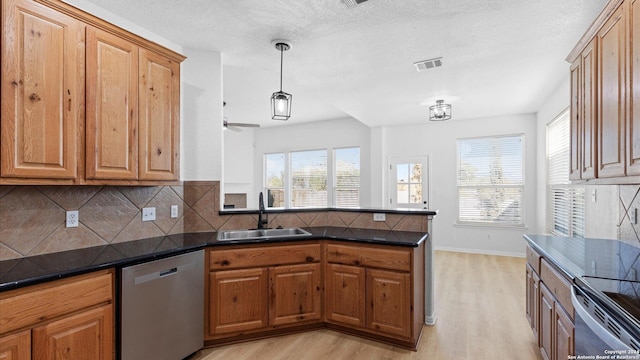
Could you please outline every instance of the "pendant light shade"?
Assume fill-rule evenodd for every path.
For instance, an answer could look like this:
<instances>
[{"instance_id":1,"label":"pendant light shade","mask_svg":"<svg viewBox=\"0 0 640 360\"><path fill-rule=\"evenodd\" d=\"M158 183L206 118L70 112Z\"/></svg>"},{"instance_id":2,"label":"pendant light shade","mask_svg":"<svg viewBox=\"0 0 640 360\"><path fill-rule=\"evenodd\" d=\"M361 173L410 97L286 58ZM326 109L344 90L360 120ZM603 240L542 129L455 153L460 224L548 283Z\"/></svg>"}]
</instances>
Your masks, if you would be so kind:
<instances>
[{"instance_id":1,"label":"pendant light shade","mask_svg":"<svg viewBox=\"0 0 640 360\"><path fill-rule=\"evenodd\" d=\"M272 42L276 49L280 51L281 55L280 82L280 90L272 94L271 99L271 115L273 120L288 120L291 114L291 109L292 95L282 91L282 80L283 58L283 52L288 50L291 48L291 44L287 41L281 40L276 40Z\"/></svg>"},{"instance_id":2,"label":"pendant light shade","mask_svg":"<svg viewBox=\"0 0 640 360\"><path fill-rule=\"evenodd\" d=\"M429 106L429 121L443 121L451 119L451 104L444 104L444 100L437 100L435 105Z\"/></svg>"}]
</instances>

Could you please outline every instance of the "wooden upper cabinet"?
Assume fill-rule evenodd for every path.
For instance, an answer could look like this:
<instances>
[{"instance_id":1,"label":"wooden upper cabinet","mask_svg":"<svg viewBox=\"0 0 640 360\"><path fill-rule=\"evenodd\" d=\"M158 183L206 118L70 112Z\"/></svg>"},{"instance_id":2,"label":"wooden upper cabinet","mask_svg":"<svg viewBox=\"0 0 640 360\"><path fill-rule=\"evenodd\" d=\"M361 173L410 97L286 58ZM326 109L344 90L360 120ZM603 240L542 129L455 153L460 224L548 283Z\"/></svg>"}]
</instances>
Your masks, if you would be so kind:
<instances>
[{"instance_id":1,"label":"wooden upper cabinet","mask_svg":"<svg viewBox=\"0 0 640 360\"><path fill-rule=\"evenodd\" d=\"M100 30L87 27L87 37L86 60L87 66L86 105L86 179L136 179L138 174L138 53L138 47L126 40Z\"/></svg>"},{"instance_id":2,"label":"wooden upper cabinet","mask_svg":"<svg viewBox=\"0 0 640 360\"><path fill-rule=\"evenodd\" d=\"M139 128L139 180L177 180L179 176L179 132L180 64L163 56L140 48L139 63L140 78L139 83L139 104L140 109Z\"/></svg>"},{"instance_id":3,"label":"wooden upper cabinet","mask_svg":"<svg viewBox=\"0 0 640 360\"><path fill-rule=\"evenodd\" d=\"M29 0L2 0L2 48L1 53L2 103L0 132L1 140L1 177L47 178L54 179L75 179L77 175L79 131L79 118L84 107L84 75L83 71L84 59L84 30L81 22Z\"/></svg>"},{"instance_id":4,"label":"wooden upper cabinet","mask_svg":"<svg viewBox=\"0 0 640 360\"><path fill-rule=\"evenodd\" d=\"M569 175L571 180L577 180L581 179L581 168L582 146L581 148L582 133L581 122L583 114L582 113L582 104L581 100L582 96L582 83L581 79L582 71L582 65L581 58L579 58L570 66L570 89L571 93L570 114L570 171Z\"/></svg>"},{"instance_id":5,"label":"wooden upper cabinet","mask_svg":"<svg viewBox=\"0 0 640 360\"><path fill-rule=\"evenodd\" d=\"M622 4L611 16L596 35L598 46L597 53L598 85L598 177L609 177L624 176L626 172L625 161L626 144L625 133L625 98L626 92L625 83L626 65L625 56L626 41L624 8Z\"/></svg>"},{"instance_id":6,"label":"wooden upper cabinet","mask_svg":"<svg viewBox=\"0 0 640 360\"><path fill-rule=\"evenodd\" d=\"M582 179L592 179L597 177L597 125L597 105L598 101L597 84L597 43L593 39L587 46L580 57L581 65L581 72L580 111L582 115L580 122L580 146L581 150L580 163L580 171Z\"/></svg>"},{"instance_id":7,"label":"wooden upper cabinet","mask_svg":"<svg viewBox=\"0 0 640 360\"><path fill-rule=\"evenodd\" d=\"M628 10L627 14L628 24L629 43L628 56L629 61L628 68L628 102L627 139L628 143L627 160L627 175L640 175L640 89L634 85L640 85L640 1L636 0L628 1ZM638 113L635 112L636 107L639 109Z\"/></svg>"}]
</instances>

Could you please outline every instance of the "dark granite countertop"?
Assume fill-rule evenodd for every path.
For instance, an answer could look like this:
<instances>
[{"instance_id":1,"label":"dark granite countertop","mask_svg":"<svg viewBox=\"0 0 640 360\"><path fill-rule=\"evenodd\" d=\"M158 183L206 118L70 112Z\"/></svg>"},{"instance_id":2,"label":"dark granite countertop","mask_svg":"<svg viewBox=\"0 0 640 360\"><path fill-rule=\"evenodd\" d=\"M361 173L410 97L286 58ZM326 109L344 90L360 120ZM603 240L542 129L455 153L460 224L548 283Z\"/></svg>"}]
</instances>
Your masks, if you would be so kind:
<instances>
[{"instance_id":1,"label":"dark granite countertop","mask_svg":"<svg viewBox=\"0 0 640 360\"><path fill-rule=\"evenodd\" d=\"M329 211L344 212L375 213L419 215L435 216L438 214L438 210L423 209L415 208L396 208L392 209L386 208L338 208L332 207L328 208L292 208L288 209L280 208L269 208L264 211L268 214L273 213L281 213L318 212L325 212ZM257 209L224 209L219 211L220 215L251 214L256 214L260 211Z\"/></svg>"},{"instance_id":2,"label":"dark granite countertop","mask_svg":"<svg viewBox=\"0 0 640 360\"><path fill-rule=\"evenodd\" d=\"M586 238L586 239L566 237L539 235L524 235L525 239L538 253L552 261L567 276L572 279L583 276L606 278L619 278L626 275L621 273L633 266L635 262L640 261L640 248L619 240Z\"/></svg>"},{"instance_id":3,"label":"dark granite countertop","mask_svg":"<svg viewBox=\"0 0 640 360\"><path fill-rule=\"evenodd\" d=\"M0 292L48 281L107 268L127 266L200 249L211 246L289 242L291 238L262 239L223 241L217 241L217 232L206 232L204 233L186 233L138 240L107 245L27 257L23 258L0 261ZM426 240L428 234L417 232L345 228L339 227L312 227L304 229L312 233L309 237L297 238L296 241L328 239L374 244L380 244L409 247L416 247Z\"/></svg>"}]
</instances>

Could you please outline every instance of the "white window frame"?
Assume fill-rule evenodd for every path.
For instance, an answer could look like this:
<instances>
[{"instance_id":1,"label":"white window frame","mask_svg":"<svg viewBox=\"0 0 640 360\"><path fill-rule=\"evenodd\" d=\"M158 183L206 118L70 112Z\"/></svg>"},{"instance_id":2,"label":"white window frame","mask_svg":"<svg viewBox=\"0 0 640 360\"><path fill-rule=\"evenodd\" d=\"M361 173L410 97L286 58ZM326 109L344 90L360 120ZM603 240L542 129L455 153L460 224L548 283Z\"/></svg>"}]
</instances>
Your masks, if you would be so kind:
<instances>
[{"instance_id":1,"label":"white window frame","mask_svg":"<svg viewBox=\"0 0 640 360\"><path fill-rule=\"evenodd\" d=\"M457 212L457 216L456 225L471 226L495 227L506 228L525 228L525 180L526 170L525 163L526 157L525 134L521 133L512 134L485 136L478 137L460 138L456 140L456 160L457 200L456 204ZM521 139L522 163L522 174L521 176L522 180L521 184L495 185L460 185L460 143L469 140L511 138L518 137ZM461 220L460 191L466 188L489 188L520 189L521 196L519 208L520 214L520 221L516 223L503 222L492 220Z\"/></svg>"},{"instance_id":2,"label":"white window frame","mask_svg":"<svg viewBox=\"0 0 640 360\"><path fill-rule=\"evenodd\" d=\"M266 156L274 154L284 154L284 207L274 207L270 209L293 209L291 196L292 188L291 154L296 152L315 151L323 150L327 152L327 203L326 207L330 208L335 207L336 202L335 199L335 149L357 148L361 150L361 146L344 146L346 147L335 148L305 149L266 153L263 154L262 191L267 194L266 177ZM358 203L361 204L361 191L359 195ZM360 151L360 166L362 163L362 154ZM295 207L295 209L303 209L306 207ZM360 188L361 190L362 177L360 177Z\"/></svg>"},{"instance_id":3,"label":"white window frame","mask_svg":"<svg viewBox=\"0 0 640 360\"><path fill-rule=\"evenodd\" d=\"M413 156L391 157L389 159L389 174L387 182L388 182L388 201L391 208L419 208L417 209L429 208L430 193L429 178L430 174L429 163L429 156L425 155L426 156ZM418 203L398 203L397 194L397 168L398 164L422 164L422 202Z\"/></svg>"},{"instance_id":4,"label":"white window frame","mask_svg":"<svg viewBox=\"0 0 640 360\"><path fill-rule=\"evenodd\" d=\"M546 222L545 226L548 233L557 236L584 237L585 229L584 217L585 205L585 190L583 185L573 185L569 178L570 156L570 125L569 110L568 108L546 125L546 153L545 157L547 170L546 179ZM552 142L561 140L563 144L557 144L552 148ZM566 229L565 232L559 229Z\"/></svg>"}]
</instances>

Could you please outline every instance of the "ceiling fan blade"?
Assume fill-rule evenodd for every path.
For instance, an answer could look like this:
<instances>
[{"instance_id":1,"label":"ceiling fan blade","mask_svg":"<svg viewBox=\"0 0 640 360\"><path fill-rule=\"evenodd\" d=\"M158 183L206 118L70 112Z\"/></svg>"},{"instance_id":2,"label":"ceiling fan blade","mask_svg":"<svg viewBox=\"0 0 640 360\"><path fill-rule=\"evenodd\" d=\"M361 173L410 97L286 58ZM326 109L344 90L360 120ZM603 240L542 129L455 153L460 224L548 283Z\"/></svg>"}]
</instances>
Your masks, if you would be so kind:
<instances>
[{"instance_id":1,"label":"ceiling fan blade","mask_svg":"<svg viewBox=\"0 0 640 360\"><path fill-rule=\"evenodd\" d=\"M247 123L233 123L229 122L225 124L230 127L232 126L237 127L249 127L256 128L261 126L259 124Z\"/></svg>"},{"instance_id":2,"label":"ceiling fan blade","mask_svg":"<svg viewBox=\"0 0 640 360\"><path fill-rule=\"evenodd\" d=\"M236 132L241 132L243 131L239 128L235 127L226 126L226 129Z\"/></svg>"}]
</instances>

